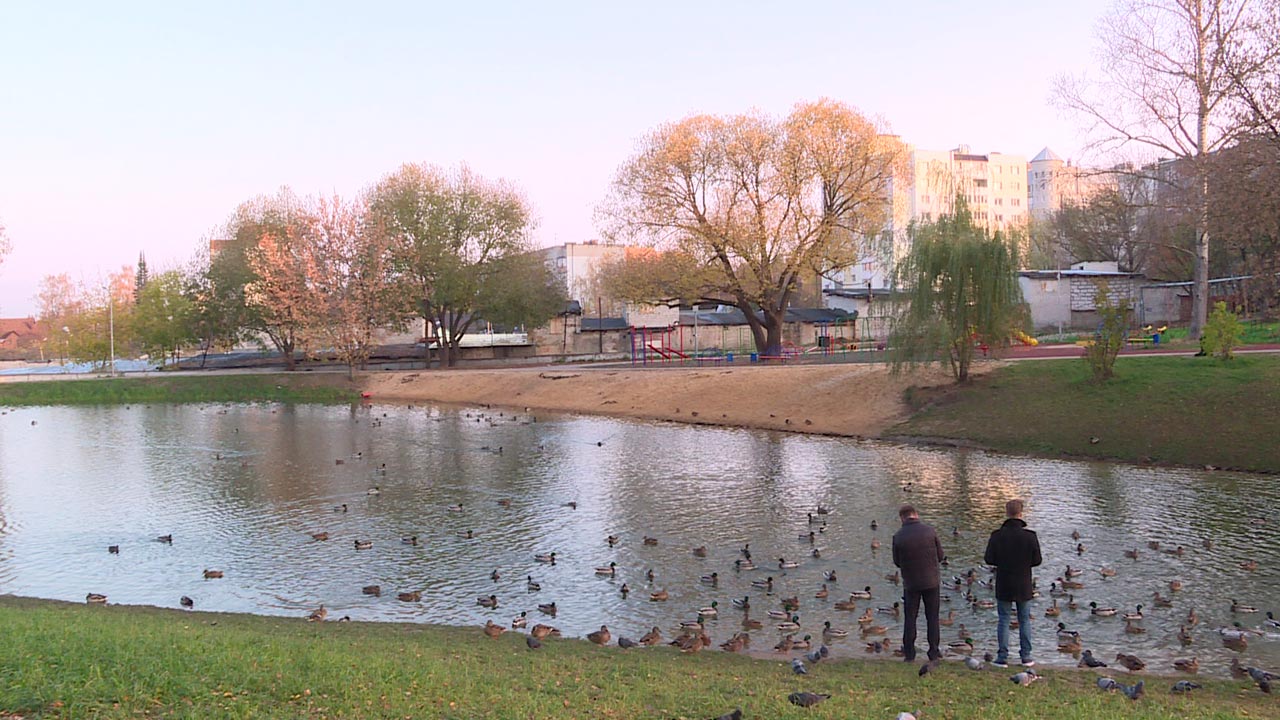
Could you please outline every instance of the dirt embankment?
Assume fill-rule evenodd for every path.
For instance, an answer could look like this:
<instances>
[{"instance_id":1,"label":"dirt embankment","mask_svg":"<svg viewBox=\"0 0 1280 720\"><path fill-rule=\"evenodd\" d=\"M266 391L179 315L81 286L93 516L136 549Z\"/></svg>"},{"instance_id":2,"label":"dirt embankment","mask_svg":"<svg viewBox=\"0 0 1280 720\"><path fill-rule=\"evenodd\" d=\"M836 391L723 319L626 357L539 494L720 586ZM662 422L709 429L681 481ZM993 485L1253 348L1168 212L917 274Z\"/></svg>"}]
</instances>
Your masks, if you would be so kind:
<instances>
[{"instance_id":1,"label":"dirt embankment","mask_svg":"<svg viewBox=\"0 0 1280 720\"><path fill-rule=\"evenodd\" d=\"M875 437L909 413L902 394L909 385L930 385L949 382L949 375L932 369L910 374L894 375L883 365L825 365L821 366L763 366L646 369L615 368L559 368L401 372L366 376L365 386L375 401L485 404L542 411L556 411L848 436Z\"/></svg>"}]
</instances>

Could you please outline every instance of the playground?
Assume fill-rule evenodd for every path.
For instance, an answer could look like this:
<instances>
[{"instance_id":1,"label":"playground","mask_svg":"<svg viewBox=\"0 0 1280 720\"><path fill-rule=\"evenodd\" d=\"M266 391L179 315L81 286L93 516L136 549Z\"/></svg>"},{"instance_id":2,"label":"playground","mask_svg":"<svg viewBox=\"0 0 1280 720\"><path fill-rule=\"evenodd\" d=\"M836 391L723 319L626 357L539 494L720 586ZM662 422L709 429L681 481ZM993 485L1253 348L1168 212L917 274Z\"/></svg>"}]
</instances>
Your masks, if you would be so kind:
<instances>
[{"instance_id":1,"label":"playground","mask_svg":"<svg viewBox=\"0 0 1280 720\"><path fill-rule=\"evenodd\" d=\"M699 365L734 364L780 364L840 362L884 362L891 320L887 317L858 317L853 314L841 316L817 310L792 310L784 327L782 347L780 354L765 355L758 352L750 328L731 314L719 313L691 313L693 321L665 327L629 327L631 364L639 366L658 364Z\"/></svg>"}]
</instances>

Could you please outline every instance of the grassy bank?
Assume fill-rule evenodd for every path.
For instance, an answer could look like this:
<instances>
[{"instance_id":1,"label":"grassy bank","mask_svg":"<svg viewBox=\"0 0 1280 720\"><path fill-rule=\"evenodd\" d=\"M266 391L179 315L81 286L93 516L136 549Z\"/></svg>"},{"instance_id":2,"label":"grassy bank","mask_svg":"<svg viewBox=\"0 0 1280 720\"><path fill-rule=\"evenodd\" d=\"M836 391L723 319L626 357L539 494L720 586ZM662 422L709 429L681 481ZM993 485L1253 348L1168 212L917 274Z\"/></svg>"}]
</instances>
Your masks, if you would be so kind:
<instances>
[{"instance_id":1,"label":"grassy bank","mask_svg":"<svg viewBox=\"0 0 1280 720\"><path fill-rule=\"evenodd\" d=\"M247 402L262 401L336 403L358 399L360 391L341 374L210 374L204 375L161 376L93 379L89 380L54 380L0 383L0 405L90 405L161 402L185 403L200 402Z\"/></svg>"},{"instance_id":2,"label":"grassy bank","mask_svg":"<svg viewBox=\"0 0 1280 720\"><path fill-rule=\"evenodd\" d=\"M1121 357L1116 366L1116 379L1102 385L1091 383L1088 365L1079 358L1013 363L961 388L934 388L911 393L911 401L921 408L909 420L887 431L891 435L963 439L1003 451L1045 455L1065 455L1202 466L1280 473L1280 410L1280 355L1247 355L1226 363L1210 358L1174 357Z\"/></svg>"},{"instance_id":3,"label":"grassy bank","mask_svg":"<svg viewBox=\"0 0 1280 720\"><path fill-rule=\"evenodd\" d=\"M898 662L846 661L818 665L805 677L793 677L785 663L709 651L690 657L665 648L624 651L573 640L549 640L541 651L526 650L523 637L509 633L495 641L485 638L478 628L352 623L309 624L300 620L181 612L147 608L95 607L0 597L0 711L27 717L195 717L712 718L740 706L746 718L893 718L901 710L918 711L920 718L1214 718L1277 717L1276 701L1241 682L1209 681L1193 698L1169 694L1169 678L1148 678L1148 695L1137 702L1095 690L1092 673L1046 671L1046 680L1025 689L1011 685L1005 671L974 672L950 662L926 678L918 678L915 666ZM801 689L832 694L834 698L808 711L788 705L786 695Z\"/></svg>"}]
</instances>

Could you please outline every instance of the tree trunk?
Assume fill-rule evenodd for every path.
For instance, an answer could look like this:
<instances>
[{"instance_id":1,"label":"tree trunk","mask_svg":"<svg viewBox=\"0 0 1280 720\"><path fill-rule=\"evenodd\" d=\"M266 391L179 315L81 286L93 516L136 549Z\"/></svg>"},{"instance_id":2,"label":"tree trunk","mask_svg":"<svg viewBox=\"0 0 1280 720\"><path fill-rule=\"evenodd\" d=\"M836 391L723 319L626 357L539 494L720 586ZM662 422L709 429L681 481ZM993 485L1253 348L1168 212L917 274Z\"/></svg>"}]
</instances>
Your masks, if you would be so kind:
<instances>
[{"instance_id":1,"label":"tree trunk","mask_svg":"<svg viewBox=\"0 0 1280 720\"><path fill-rule=\"evenodd\" d=\"M285 362L285 367L286 371L294 371L296 368L296 361L294 355L294 343L282 341L279 345L279 349Z\"/></svg>"},{"instance_id":2,"label":"tree trunk","mask_svg":"<svg viewBox=\"0 0 1280 720\"><path fill-rule=\"evenodd\" d=\"M763 354L772 357L782 356L783 316L766 313L765 320L766 342Z\"/></svg>"}]
</instances>

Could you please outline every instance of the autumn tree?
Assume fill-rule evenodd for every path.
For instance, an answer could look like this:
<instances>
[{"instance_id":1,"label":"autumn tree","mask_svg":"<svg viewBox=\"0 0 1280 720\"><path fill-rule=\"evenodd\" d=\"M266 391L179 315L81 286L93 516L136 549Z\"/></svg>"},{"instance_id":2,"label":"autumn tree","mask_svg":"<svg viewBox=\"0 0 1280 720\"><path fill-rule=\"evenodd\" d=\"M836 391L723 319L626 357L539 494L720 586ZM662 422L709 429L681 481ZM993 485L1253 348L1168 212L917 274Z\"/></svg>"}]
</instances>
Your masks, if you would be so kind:
<instances>
[{"instance_id":1,"label":"autumn tree","mask_svg":"<svg viewBox=\"0 0 1280 720\"><path fill-rule=\"evenodd\" d=\"M822 100L797 105L787 118L773 118L757 112L734 116L698 115L660 126L642 139L638 152L621 166L599 214L608 237L645 244L661 253L661 257L634 255L621 263L635 268L630 280L618 284L612 294L631 301L703 301L734 305L743 312L761 354L780 354L784 314L801 283L853 262L864 239L883 230L891 179L907 172L905 147L880 124L841 102Z\"/></svg>"},{"instance_id":2,"label":"autumn tree","mask_svg":"<svg viewBox=\"0 0 1280 720\"><path fill-rule=\"evenodd\" d=\"M280 353L288 371L296 367L295 353L302 347L301 338L309 310L306 306L306 256L293 244L300 225L307 220L304 204L289 188L283 188L273 196L261 196L239 206L227 225L224 242L216 256L210 260L208 273L198 290L203 308L197 321L205 336L230 341L245 333L265 335ZM227 314L221 322L217 316L219 309Z\"/></svg>"},{"instance_id":3,"label":"autumn tree","mask_svg":"<svg viewBox=\"0 0 1280 720\"><path fill-rule=\"evenodd\" d=\"M523 268L512 274L512 267L542 262L530 252L529 232L533 224L531 209L520 192L507 182L487 180L464 166L450 173L427 164L407 164L381 180L369 193L369 222L378 224L389 238L392 267L400 283L407 311L424 319L439 342L441 364L448 367L456 363L461 340L486 311L486 298L496 296L517 277L533 271Z\"/></svg>"},{"instance_id":4,"label":"autumn tree","mask_svg":"<svg viewBox=\"0 0 1280 720\"><path fill-rule=\"evenodd\" d=\"M898 286L903 290L898 319L890 340L895 370L917 363L936 360L948 366L957 382L967 381L978 343L994 347L1006 345L1012 332L1021 327L1025 309L1017 280L1019 242L998 231L993 234L975 222L963 196L957 196L954 213L911 226L912 248L896 269Z\"/></svg>"},{"instance_id":5,"label":"autumn tree","mask_svg":"<svg viewBox=\"0 0 1280 720\"><path fill-rule=\"evenodd\" d=\"M1101 77L1094 79L1064 77L1057 80L1055 94L1060 104L1084 117L1094 138L1093 147L1105 150L1140 149L1176 160L1185 166L1176 172L1155 172L1150 178L1156 182L1181 184L1193 232L1190 250L1193 279L1191 337L1199 338L1207 316L1210 249L1208 158L1231 143L1239 129L1235 89L1240 82L1250 83L1257 68L1250 69L1248 78L1232 78L1230 62L1265 31L1260 0L1118 0L1099 27Z\"/></svg>"}]
</instances>

